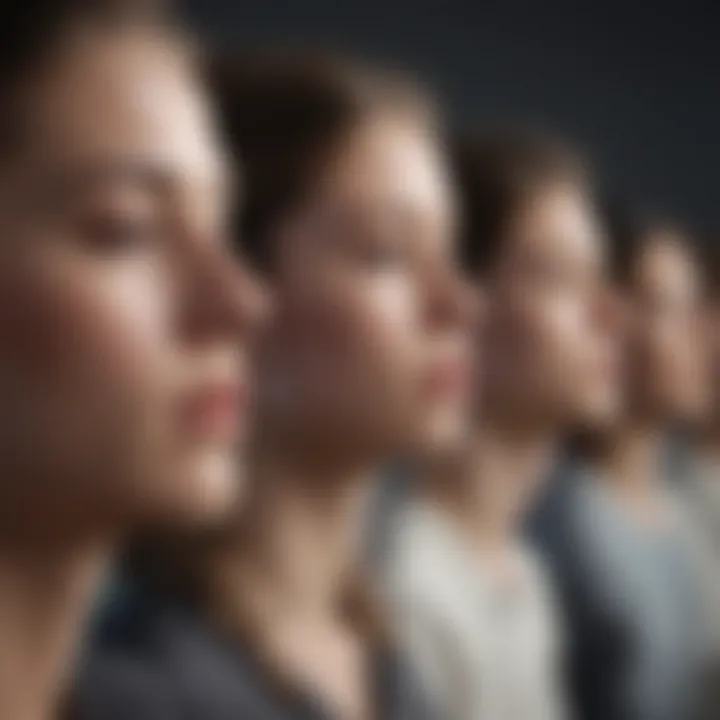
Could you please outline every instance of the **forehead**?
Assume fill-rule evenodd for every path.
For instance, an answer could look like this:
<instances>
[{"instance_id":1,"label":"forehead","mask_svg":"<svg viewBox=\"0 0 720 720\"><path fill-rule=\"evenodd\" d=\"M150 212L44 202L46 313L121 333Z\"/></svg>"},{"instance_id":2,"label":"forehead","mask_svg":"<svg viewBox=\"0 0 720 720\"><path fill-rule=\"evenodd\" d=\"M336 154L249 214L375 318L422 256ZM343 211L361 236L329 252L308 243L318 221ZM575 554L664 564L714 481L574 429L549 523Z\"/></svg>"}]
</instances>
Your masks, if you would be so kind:
<instances>
[{"instance_id":1,"label":"forehead","mask_svg":"<svg viewBox=\"0 0 720 720\"><path fill-rule=\"evenodd\" d=\"M649 292L677 293L682 294L694 293L698 288L700 278L695 257L683 238L672 231L658 231L648 238L639 256L636 269L637 277L640 289Z\"/></svg>"},{"instance_id":2,"label":"forehead","mask_svg":"<svg viewBox=\"0 0 720 720\"><path fill-rule=\"evenodd\" d=\"M514 216L510 219L507 229L507 235L511 249L517 254L533 256L583 255L595 258L604 255L604 245L601 231L590 198L583 189L568 182L558 182L534 190L520 204Z\"/></svg>"},{"instance_id":3,"label":"forehead","mask_svg":"<svg viewBox=\"0 0 720 720\"><path fill-rule=\"evenodd\" d=\"M67 172L69 176L129 177L128 168L154 166L159 173L180 183L217 183L225 170L211 115L198 83L194 82L189 61L170 40L138 30L133 33L78 38L61 53L56 62L34 85L27 101L25 140L20 152L22 166L40 172Z\"/></svg>"},{"instance_id":4,"label":"forehead","mask_svg":"<svg viewBox=\"0 0 720 720\"><path fill-rule=\"evenodd\" d=\"M320 184L322 194L343 201L350 201L361 205L381 202L400 211L448 220L454 218L454 201L449 182L448 168L436 138L417 117L390 114L374 118L360 125L339 148Z\"/></svg>"}]
</instances>

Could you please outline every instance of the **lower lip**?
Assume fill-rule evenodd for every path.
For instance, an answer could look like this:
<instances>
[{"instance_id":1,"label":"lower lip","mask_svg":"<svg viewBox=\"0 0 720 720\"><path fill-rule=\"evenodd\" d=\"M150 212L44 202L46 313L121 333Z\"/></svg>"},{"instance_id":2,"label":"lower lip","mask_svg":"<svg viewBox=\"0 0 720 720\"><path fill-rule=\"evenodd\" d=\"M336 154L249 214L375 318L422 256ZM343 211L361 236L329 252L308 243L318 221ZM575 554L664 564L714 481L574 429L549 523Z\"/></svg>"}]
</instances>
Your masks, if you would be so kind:
<instances>
[{"instance_id":1,"label":"lower lip","mask_svg":"<svg viewBox=\"0 0 720 720\"><path fill-rule=\"evenodd\" d=\"M435 397L442 399L453 399L465 394L468 388L468 374L462 367L454 367L452 368L442 368L430 373L428 380L428 388L430 393Z\"/></svg>"},{"instance_id":2,"label":"lower lip","mask_svg":"<svg viewBox=\"0 0 720 720\"><path fill-rule=\"evenodd\" d=\"M234 394L229 393L200 398L188 404L185 414L186 422L194 434L210 439L223 441L236 439L240 435L243 415L240 399Z\"/></svg>"}]
</instances>

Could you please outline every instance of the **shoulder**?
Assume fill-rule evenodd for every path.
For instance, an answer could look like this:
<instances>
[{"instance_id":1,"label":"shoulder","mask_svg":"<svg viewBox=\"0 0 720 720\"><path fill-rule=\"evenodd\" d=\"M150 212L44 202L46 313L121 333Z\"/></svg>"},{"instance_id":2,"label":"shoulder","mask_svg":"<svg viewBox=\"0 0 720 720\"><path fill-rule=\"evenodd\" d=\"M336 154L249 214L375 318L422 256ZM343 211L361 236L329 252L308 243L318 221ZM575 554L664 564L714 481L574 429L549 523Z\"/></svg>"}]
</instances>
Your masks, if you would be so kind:
<instances>
[{"instance_id":1,"label":"shoulder","mask_svg":"<svg viewBox=\"0 0 720 720\"><path fill-rule=\"evenodd\" d=\"M168 633L163 617L157 613L149 598L145 605L137 595L115 598L103 614L90 636L82 657L74 691L73 704L80 720L119 720L131 717L135 720L175 720L183 717L177 703L171 659L172 655L172 633Z\"/></svg>"},{"instance_id":2,"label":"shoulder","mask_svg":"<svg viewBox=\"0 0 720 720\"><path fill-rule=\"evenodd\" d=\"M392 600L402 599L414 607L430 610L447 605L453 597L463 594L461 586L469 581L470 568L463 543L455 534L449 520L445 519L440 510L421 502L408 503L397 516L389 543L381 578L382 587Z\"/></svg>"},{"instance_id":3,"label":"shoulder","mask_svg":"<svg viewBox=\"0 0 720 720\"><path fill-rule=\"evenodd\" d=\"M555 562L561 557L569 563L583 545L583 538L588 530L588 520L592 512L589 483L582 468L568 464L559 468L546 486L529 517L526 526L526 535L529 541L545 561Z\"/></svg>"},{"instance_id":4,"label":"shoulder","mask_svg":"<svg viewBox=\"0 0 720 720\"><path fill-rule=\"evenodd\" d=\"M517 554L526 578L531 587L544 594L548 591L552 583L547 565L541 553L529 543L525 542L520 542L517 548Z\"/></svg>"},{"instance_id":5,"label":"shoulder","mask_svg":"<svg viewBox=\"0 0 720 720\"><path fill-rule=\"evenodd\" d=\"M268 705L272 703L270 695L263 692L258 669L248 654L216 633L201 618L170 599L134 589L112 604L102 616L83 656L74 694L75 711L81 720L205 720L228 717L230 712L240 716L268 717Z\"/></svg>"},{"instance_id":6,"label":"shoulder","mask_svg":"<svg viewBox=\"0 0 720 720\"><path fill-rule=\"evenodd\" d=\"M377 670L377 681L388 716L401 720L429 720L435 716L431 709L431 703L426 694L426 688L419 680L414 669L403 654L396 649L390 649L382 654Z\"/></svg>"},{"instance_id":7,"label":"shoulder","mask_svg":"<svg viewBox=\"0 0 720 720\"><path fill-rule=\"evenodd\" d=\"M564 468L562 475L555 479L540 503L528 525L527 540L536 553L535 568L539 582L550 589L550 595L567 610L594 606L598 592L604 582L607 562L608 544L614 530L611 516L607 514L602 495L597 489L596 482L580 468Z\"/></svg>"},{"instance_id":8,"label":"shoulder","mask_svg":"<svg viewBox=\"0 0 720 720\"><path fill-rule=\"evenodd\" d=\"M439 510L430 506L416 505L405 510L393 541L394 552L383 581L386 598L401 644L412 657L415 667L422 666L424 681L433 682L466 664L466 656L487 630L484 613L478 611L482 599L482 582L474 558Z\"/></svg>"},{"instance_id":9,"label":"shoulder","mask_svg":"<svg viewBox=\"0 0 720 720\"><path fill-rule=\"evenodd\" d=\"M519 546L519 553L528 586L528 593L534 605L536 616L549 632L553 634L562 623L559 605L560 600L555 580L543 557L529 544L525 543Z\"/></svg>"}]
</instances>

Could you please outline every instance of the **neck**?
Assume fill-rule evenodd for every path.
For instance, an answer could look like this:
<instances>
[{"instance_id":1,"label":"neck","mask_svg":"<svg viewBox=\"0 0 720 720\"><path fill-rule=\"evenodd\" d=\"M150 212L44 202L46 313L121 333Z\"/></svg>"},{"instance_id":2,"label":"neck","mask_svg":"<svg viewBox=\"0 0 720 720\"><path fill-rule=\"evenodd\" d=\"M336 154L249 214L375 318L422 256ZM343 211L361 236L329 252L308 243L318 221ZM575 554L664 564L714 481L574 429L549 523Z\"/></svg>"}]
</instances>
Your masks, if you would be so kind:
<instances>
[{"instance_id":1,"label":"neck","mask_svg":"<svg viewBox=\"0 0 720 720\"><path fill-rule=\"evenodd\" d=\"M720 465L720 422L717 422L706 428L700 432L697 441L697 447L701 457L707 459L711 465Z\"/></svg>"},{"instance_id":2,"label":"neck","mask_svg":"<svg viewBox=\"0 0 720 720\"><path fill-rule=\"evenodd\" d=\"M271 605L278 611L317 617L334 613L342 600L360 557L366 510L372 486L372 472L318 475L316 470L309 474L295 467L289 468L275 459L255 458L248 482L254 490L246 505L238 541L226 549L221 560L221 567L245 567L242 579L234 572L238 592L246 593L244 586L255 585L265 595L266 604Z\"/></svg>"},{"instance_id":3,"label":"neck","mask_svg":"<svg viewBox=\"0 0 720 720\"><path fill-rule=\"evenodd\" d=\"M554 435L543 432L519 432L487 423L475 433L474 440L459 463L442 471L429 467L426 472L426 491L434 501L441 505L472 539L474 544L489 551L505 550L517 535L519 523L533 498L536 488L550 468L556 445Z\"/></svg>"},{"instance_id":4,"label":"neck","mask_svg":"<svg viewBox=\"0 0 720 720\"><path fill-rule=\"evenodd\" d=\"M62 547L57 544L43 547L20 547L0 537L0 688L0 717L16 720L46 720L55 716L62 697L76 651L76 644L100 574L105 566L106 550L95 547Z\"/></svg>"},{"instance_id":5,"label":"neck","mask_svg":"<svg viewBox=\"0 0 720 720\"><path fill-rule=\"evenodd\" d=\"M663 441L661 432L654 428L640 426L626 428L615 434L606 444L606 450L598 458L602 478L619 492L620 496L630 501L639 501L653 497L656 493L660 476Z\"/></svg>"}]
</instances>

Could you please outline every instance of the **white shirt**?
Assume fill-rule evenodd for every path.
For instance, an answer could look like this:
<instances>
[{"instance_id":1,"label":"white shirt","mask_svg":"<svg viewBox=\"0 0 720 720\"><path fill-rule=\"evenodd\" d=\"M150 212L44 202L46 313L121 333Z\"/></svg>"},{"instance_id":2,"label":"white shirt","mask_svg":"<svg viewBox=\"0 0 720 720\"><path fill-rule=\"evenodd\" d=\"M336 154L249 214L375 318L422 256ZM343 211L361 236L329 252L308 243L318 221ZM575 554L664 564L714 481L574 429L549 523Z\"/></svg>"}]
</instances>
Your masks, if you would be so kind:
<instances>
[{"instance_id":1,"label":"white shirt","mask_svg":"<svg viewBox=\"0 0 720 720\"><path fill-rule=\"evenodd\" d=\"M720 668L720 466L699 461L684 480L683 487L686 513L687 527L697 563L703 613L701 619L703 624L700 629L706 644L705 650L709 655L709 661Z\"/></svg>"},{"instance_id":2,"label":"white shirt","mask_svg":"<svg viewBox=\"0 0 720 720\"><path fill-rule=\"evenodd\" d=\"M558 681L558 659L559 633L549 586L538 560L518 542L513 550L519 570L517 582L510 586L487 572L479 553L473 553L441 511L417 501L403 509L397 518L383 570L383 585L408 654L442 720L556 720L565 716L564 704Z\"/></svg>"}]
</instances>

